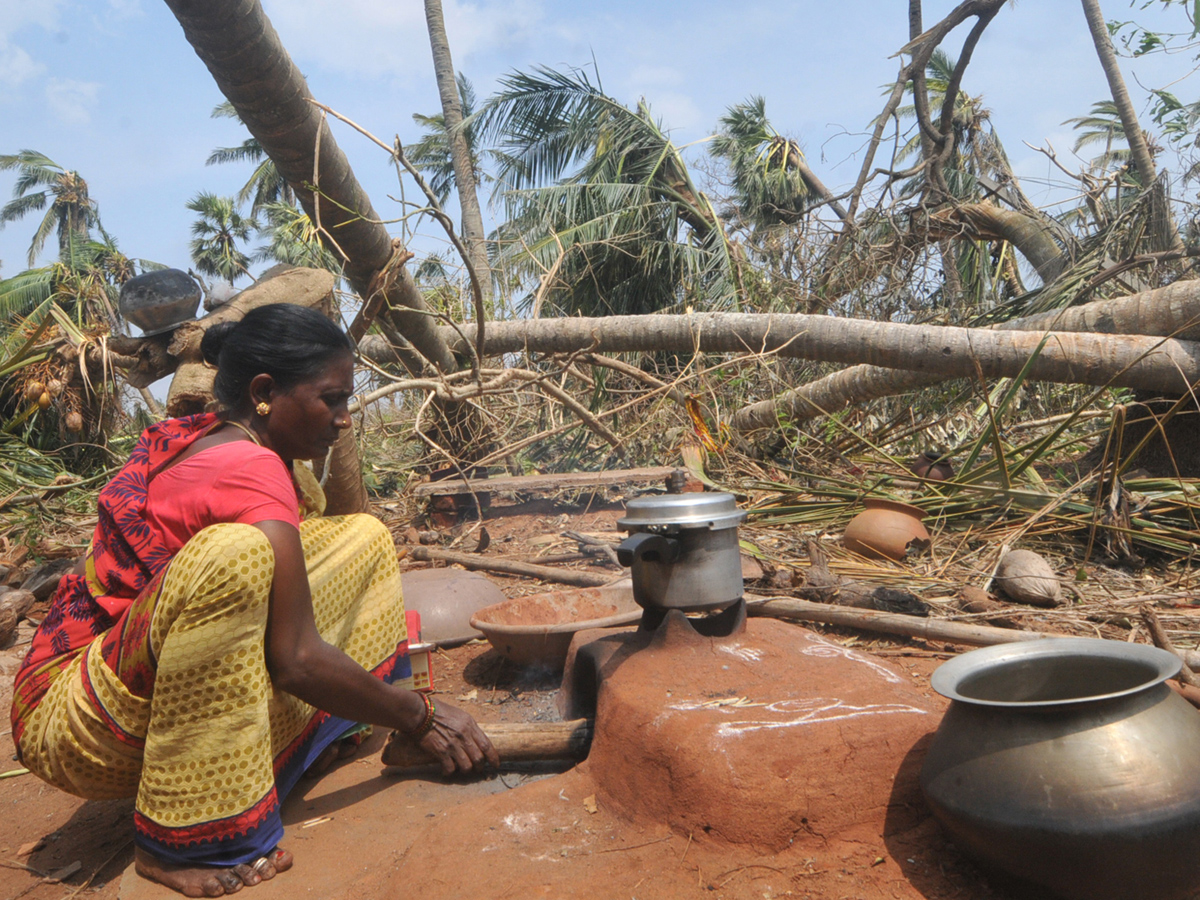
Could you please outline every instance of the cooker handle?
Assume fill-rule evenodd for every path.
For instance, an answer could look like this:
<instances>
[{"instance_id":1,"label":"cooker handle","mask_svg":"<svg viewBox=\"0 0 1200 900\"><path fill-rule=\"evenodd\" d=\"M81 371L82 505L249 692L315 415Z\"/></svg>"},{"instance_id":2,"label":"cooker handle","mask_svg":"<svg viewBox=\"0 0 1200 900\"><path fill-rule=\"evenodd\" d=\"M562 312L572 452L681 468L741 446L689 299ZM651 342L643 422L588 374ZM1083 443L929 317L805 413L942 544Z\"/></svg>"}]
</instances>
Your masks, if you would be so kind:
<instances>
[{"instance_id":1,"label":"cooker handle","mask_svg":"<svg viewBox=\"0 0 1200 900\"><path fill-rule=\"evenodd\" d=\"M629 536L619 545L616 551L619 563L625 567L631 567L635 560L645 560L655 562L672 563L679 557L679 541L660 535L646 532L639 532Z\"/></svg>"}]
</instances>

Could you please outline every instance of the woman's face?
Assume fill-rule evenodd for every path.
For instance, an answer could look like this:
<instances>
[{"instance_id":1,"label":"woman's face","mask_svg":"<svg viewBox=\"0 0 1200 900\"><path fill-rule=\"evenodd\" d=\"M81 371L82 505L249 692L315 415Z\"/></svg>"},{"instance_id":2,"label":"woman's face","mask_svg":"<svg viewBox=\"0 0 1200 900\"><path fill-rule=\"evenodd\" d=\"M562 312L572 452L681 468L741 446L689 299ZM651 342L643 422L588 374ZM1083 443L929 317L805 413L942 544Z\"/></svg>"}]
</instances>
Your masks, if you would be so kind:
<instances>
[{"instance_id":1,"label":"woman's face","mask_svg":"<svg viewBox=\"0 0 1200 900\"><path fill-rule=\"evenodd\" d=\"M347 405L353 393L354 368L352 355L348 352L333 358L316 376L283 390L272 384L267 397L271 410L258 430L265 433L264 443L286 460L323 458L344 430L350 427L351 421Z\"/></svg>"}]
</instances>

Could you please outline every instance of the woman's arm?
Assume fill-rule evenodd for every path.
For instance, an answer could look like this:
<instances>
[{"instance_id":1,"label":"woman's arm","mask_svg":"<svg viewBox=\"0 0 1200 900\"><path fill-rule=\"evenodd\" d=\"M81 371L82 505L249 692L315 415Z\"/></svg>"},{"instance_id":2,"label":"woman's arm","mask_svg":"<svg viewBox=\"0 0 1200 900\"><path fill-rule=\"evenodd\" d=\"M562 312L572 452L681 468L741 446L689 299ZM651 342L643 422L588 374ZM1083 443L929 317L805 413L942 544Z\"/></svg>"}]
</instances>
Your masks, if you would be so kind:
<instances>
[{"instance_id":1,"label":"woman's arm","mask_svg":"<svg viewBox=\"0 0 1200 900\"><path fill-rule=\"evenodd\" d=\"M337 648L322 639L316 627L303 550L298 530L290 523L266 520L256 526L266 535L274 551L275 565L266 635L266 661L273 685L320 709L345 719L399 729L402 733L416 730L425 719L425 704L417 693L381 681ZM479 770L487 763L498 765L497 753L471 716L458 709L438 702L434 728L422 739L421 746L436 756L446 772Z\"/></svg>"}]
</instances>

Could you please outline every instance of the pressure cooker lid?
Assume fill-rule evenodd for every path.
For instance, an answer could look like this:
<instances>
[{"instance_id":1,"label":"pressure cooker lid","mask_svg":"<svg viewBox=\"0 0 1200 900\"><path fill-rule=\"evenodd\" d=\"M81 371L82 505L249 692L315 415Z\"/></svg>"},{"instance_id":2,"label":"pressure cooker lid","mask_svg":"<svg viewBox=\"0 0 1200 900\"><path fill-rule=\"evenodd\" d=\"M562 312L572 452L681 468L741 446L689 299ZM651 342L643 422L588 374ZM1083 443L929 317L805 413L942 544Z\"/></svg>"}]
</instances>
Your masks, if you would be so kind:
<instances>
[{"instance_id":1,"label":"pressure cooker lid","mask_svg":"<svg viewBox=\"0 0 1200 900\"><path fill-rule=\"evenodd\" d=\"M715 530L735 527L745 520L747 514L738 508L733 494L724 493L686 493L639 497L626 502L626 516L618 520L618 527L628 531L641 530L658 532L685 529L704 529Z\"/></svg>"}]
</instances>

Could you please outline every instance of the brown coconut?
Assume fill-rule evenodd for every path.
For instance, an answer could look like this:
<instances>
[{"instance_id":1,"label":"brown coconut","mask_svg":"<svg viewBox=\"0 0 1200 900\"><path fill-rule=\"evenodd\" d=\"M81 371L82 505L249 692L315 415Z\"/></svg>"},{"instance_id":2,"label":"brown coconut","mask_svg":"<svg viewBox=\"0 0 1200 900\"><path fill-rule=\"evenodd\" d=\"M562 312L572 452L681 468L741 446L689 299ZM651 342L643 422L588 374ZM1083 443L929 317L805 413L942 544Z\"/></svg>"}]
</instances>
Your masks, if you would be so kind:
<instances>
[{"instance_id":1,"label":"brown coconut","mask_svg":"<svg viewBox=\"0 0 1200 900\"><path fill-rule=\"evenodd\" d=\"M997 587L1013 601L1041 607L1053 607L1059 604L1061 587L1054 571L1042 556L1030 550L1013 550L1006 554L997 568L995 579Z\"/></svg>"}]
</instances>

